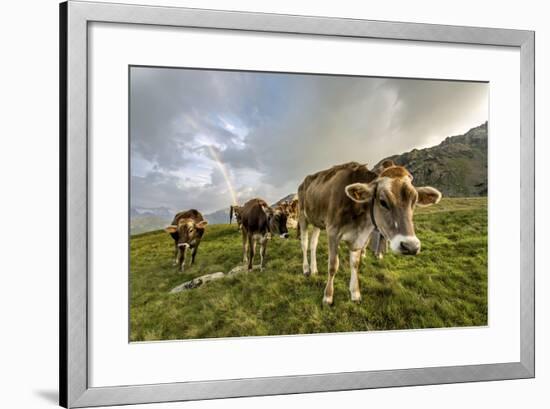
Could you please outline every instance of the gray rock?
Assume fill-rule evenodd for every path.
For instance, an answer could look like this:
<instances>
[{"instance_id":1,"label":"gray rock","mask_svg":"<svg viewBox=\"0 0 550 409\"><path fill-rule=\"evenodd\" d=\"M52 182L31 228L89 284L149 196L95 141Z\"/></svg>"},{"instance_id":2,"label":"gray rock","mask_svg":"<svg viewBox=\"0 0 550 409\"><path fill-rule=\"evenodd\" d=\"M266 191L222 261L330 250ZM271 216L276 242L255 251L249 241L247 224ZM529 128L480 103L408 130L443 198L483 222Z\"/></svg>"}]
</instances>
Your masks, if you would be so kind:
<instances>
[{"instance_id":1,"label":"gray rock","mask_svg":"<svg viewBox=\"0 0 550 409\"><path fill-rule=\"evenodd\" d=\"M231 269L227 274L228 275L232 275L241 273L249 271L247 269L247 265L245 264L243 265L238 265ZM254 265L253 268L253 270L260 270L260 265Z\"/></svg>"},{"instance_id":2,"label":"gray rock","mask_svg":"<svg viewBox=\"0 0 550 409\"><path fill-rule=\"evenodd\" d=\"M187 290L193 289L201 286L208 282L223 278L226 275L222 272L217 272L215 273L207 274L193 279L189 281L183 283L173 288L169 293L177 293L182 291Z\"/></svg>"},{"instance_id":3,"label":"gray rock","mask_svg":"<svg viewBox=\"0 0 550 409\"><path fill-rule=\"evenodd\" d=\"M247 270L247 266L245 265L237 265L228 272L227 275L232 275L240 273L248 271Z\"/></svg>"},{"instance_id":4,"label":"gray rock","mask_svg":"<svg viewBox=\"0 0 550 409\"><path fill-rule=\"evenodd\" d=\"M222 272L218 272L204 275L185 282L173 288L169 293L178 293L183 291L197 288L211 281L217 280L228 276L247 272L247 265L237 265L226 274ZM253 266L253 270L260 270L260 265Z\"/></svg>"}]
</instances>

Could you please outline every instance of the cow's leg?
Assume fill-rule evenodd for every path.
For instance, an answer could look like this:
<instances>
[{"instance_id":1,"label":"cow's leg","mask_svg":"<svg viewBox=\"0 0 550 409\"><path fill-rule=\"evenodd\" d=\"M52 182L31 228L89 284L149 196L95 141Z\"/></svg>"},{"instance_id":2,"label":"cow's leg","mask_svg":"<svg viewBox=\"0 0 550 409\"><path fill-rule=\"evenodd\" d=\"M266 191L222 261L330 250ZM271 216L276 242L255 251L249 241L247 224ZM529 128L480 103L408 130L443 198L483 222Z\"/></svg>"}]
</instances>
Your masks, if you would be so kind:
<instances>
[{"instance_id":1,"label":"cow's leg","mask_svg":"<svg viewBox=\"0 0 550 409\"><path fill-rule=\"evenodd\" d=\"M261 259L260 264L260 271L264 271L263 270L265 263L267 247L268 240L266 236L263 236L260 241L261 248L260 249L260 255Z\"/></svg>"},{"instance_id":2,"label":"cow's leg","mask_svg":"<svg viewBox=\"0 0 550 409\"><path fill-rule=\"evenodd\" d=\"M337 235L333 233L331 234L327 229L328 239L328 251L329 255L328 260L328 277L326 286L324 294L323 302L328 305L332 305L333 299L334 285L333 287L334 278L339 266L338 252L338 248L339 240Z\"/></svg>"},{"instance_id":3,"label":"cow's leg","mask_svg":"<svg viewBox=\"0 0 550 409\"><path fill-rule=\"evenodd\" d=\"M179 250L177 241L174 242L175 246L174 261L173 265L176 266L178 265L178 260Z\"/></svg>"},{"instance_id":4,"label":"cow's leg","mask_svg":"<svg viewBox=\"0 0 550 409\"><path fill-rule=\"evenodd\" d=\"M310 275L310 267L308 261L307 255L308 249L308 225L306 220L304 216L300 214L299 220L300 236L303 255L303 273L306 275Z\"/></svg>"},{"instance_id":5,"label":"cow's leg","mask_svg":"<svg viewBox=\"0 0 550 409\"><path fill-rule=\"evenodd\" d=\"M196 245L193 249L192 254L191 265L193 265L195 260L196 255L198 250L198 245Z\"/></svg>"},{"instance_id":6,"label":"cow's leg","mask_svg":"<svg viewBox=\"0 0 550 409\"><path fill-rule=\"evenodd\" d=\"M319 237L321 230L321 229L317 227L313 227L310 244L310 271L312 275L314 275L318 273L316 254Z\"/></svg>"},{"instance_id":7,"label":"cow's leg","mask_svg":"<svg viewBox=\"0 0 550 409\"><path fill-rule=\"evenodd\" d=\"M248 248L248 235L244 228L241 231L242 235L243 255L243 264L247 264L248 260L247 256Z\"/></svg>"},{"instance_id":8,"label":"cow's leg","mask_svg":"<svg viewBox=\"0 0 550 409\"><path fill-rule=\"evenodd\" d=\"M351 273L349 287L350 292L351 296L351 300L357 302L361 300L361 295L359 287L358 274L360 264L362 249L350 249L350 261Z\"/></svg>"},{"instance_id":9,"label":"cow's leg","mask_svg":"<svg viewBox=\"0 0 550 409\"><path fill-rule=\"evenodd\" d=\"M185 262L186 246L184 246L179 248L178 261L178 267L179 271L183 273L184 271L185 266Z\"/></svg>"},{"instance_id":10,"label":"cow's leg","mask_svg":"<svg viewBox=\"0 0 550 409\"><path fill-rule=\"evenodd\" d=\"M256 242L252 234L248 234L248 245L249 249L248 258L248 271L251 271L253 268L253 261L255 253Z\"/></svg>"}]
</instances>

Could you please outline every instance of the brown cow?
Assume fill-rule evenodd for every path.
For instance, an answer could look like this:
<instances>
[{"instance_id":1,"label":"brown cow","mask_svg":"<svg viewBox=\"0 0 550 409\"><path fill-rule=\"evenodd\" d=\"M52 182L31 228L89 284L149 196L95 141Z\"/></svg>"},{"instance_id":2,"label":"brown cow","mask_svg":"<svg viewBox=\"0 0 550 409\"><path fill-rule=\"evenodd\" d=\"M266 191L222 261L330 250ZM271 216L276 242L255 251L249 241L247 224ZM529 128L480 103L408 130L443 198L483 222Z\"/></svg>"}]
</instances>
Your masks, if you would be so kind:
<instances>
[{"instance_id":1,"label":"brown cow","mask_svg":"<svg viewBox=\"0 0 550 409\"><path fill-rule=\"evenodd\" d=\"M235 219L239 230L241 229L241 223L242 225L241 218L241 212L243 207L235 204L230 206L230 216L229 221L230 225L232 223L233 215L235 215Z\"/></svg>"},{"instance_id":2,"label":"brown cow","mask_svg":"<svg viewBox=\"0 0 550 409\"><path fill-rule=\"evenodd\" d=\"M279 210L285 213L287 217L287 228L297 228L297 209L298 201L296 196L291 200L286 200L279 203L275 206L275 210Z\"/></svg>"},{"instance_id":3,"label":"brown cow","mask_svg":"<svg viewBox=\"0 0 550 409\"><path fill-rule=\"evenodd\" d=\"M174 265L178 266L179 271L184 272L185 262L185 255L187 247L192 250L191 266L193 264L197 253L200 242L205 231L205 228L208 223L203 217L201 213L195 209L191 209L177 213L170 226L165 227L165 231L171 235L175 242L175 260Z\"/></svg>"},{"instance_id":4,"label":"brown cow","mask_svg":"<svg viewBox=\"0 0 550 409\"><path fill-rule=\"evenodd\" d=\"M413 222L413 211L415 206L427 206L439 202L442 193L431 187L421 187L415 188L412 184L412 175L403 167L389 163L379 175L367 169L366 165L350 162L307 176L298 189L299 209L299 220L303 257L303 271L305 275L317 274L316 249L321 228L326 229L328 238L328 250L329 254L328 279L324 294L323 302L329 305L333 304L333 284L334 276L338 269L338 249L340 241L346 242L350 251L351 276L349 287L352 301L359 301L361 297L358 280L358 272L361 254L372 232L377 228L388 241L394 253L416 255L420 250L420 242L415 234ZM307 256L309 223L314 226L311 239L311 268Z\"/></svg>"},{"instance_id":5,"label":"brown cow","mask_svg":"<svg viewBox=\"0 0 550 409\"><path fill-rule=\"evenodd\" d=\"M256 242L259 241L261 246L260 255L260 270L262 271L265 264L266 251L269 238L274 234L278 235L283 238L288 238L288 231L286 225L286 214L280 210L270 208L264 200L257 198L250 200L243 205L241 210L241 214L243 249L243 262L248 264L248 271L252 270L253 260L255 253Z\"/></svg>"}]
</instances>

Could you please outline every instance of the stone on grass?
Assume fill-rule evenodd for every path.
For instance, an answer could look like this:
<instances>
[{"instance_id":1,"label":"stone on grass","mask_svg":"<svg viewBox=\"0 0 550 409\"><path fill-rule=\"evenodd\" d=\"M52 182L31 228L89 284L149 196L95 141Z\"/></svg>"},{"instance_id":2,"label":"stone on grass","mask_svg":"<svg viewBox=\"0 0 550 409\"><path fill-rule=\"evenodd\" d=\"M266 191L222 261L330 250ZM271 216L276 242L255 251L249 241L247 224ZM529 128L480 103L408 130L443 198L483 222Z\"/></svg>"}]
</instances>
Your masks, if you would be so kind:
<instances>
[{"instance_id":1,"label":"stone on grass","mask_svg":"<svg viewBox=\"0 0 550 409\"><path fill-rule=\"evenodd\" d=\"M249 271L247 265L237 265L228 272L227 275L232 275L245 272ZM258 270L260 269L260 265L254 265L253 268L253 270Z\"/></svg>"},{"instance_id":2,"label":"stone on grass","mask_svg":"<svg viewBox=\"0 0 550 409\"><path fill-rule=\"evenodd\" d=\"M222 272L217 272L215 273L207 274L193 279L189 281L183 283L173 288L169 293L177 293L182 291L187 290L193 289L199 287L208 282L223 278L226 275Z\"/></svg>"}]
</instances>

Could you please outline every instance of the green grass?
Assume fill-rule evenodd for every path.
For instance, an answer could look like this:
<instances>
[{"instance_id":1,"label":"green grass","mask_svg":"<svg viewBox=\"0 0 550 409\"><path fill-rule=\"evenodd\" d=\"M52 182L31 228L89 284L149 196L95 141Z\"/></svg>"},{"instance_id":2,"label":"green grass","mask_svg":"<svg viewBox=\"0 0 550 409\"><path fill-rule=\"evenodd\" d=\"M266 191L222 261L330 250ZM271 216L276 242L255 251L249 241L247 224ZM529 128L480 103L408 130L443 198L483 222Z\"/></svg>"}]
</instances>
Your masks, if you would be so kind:
<instances>
[{"instance_id":1,"label":"green grass","mask_svg":"<svg viewBox=\"0 0 550 409\"><path fill-rule=\"evenodd\" d=\"M422 252L414 258L389 254L381 261L375 260L370 252L362 262L360 272L361 304L351 302L348 289L349 275L348 252L342 243L340 251L340 268L335 279L334 306L324 307L321 302L327 274L327 257L326 234L322 232L318 250L319 276L303 277L300 243L294 230L289 240L273 238L268 245L267 268L261 273L257 270L229 276L192 290L170 294L170 289L183 282L204 274L220 271L226 272L241 262L241 236L235 225L209 225L200 246L195 265L187 268L184 274L178 273L173 265L173 239L161 230L131 237L130 317L131 341L296 334L473 326L487 325L487 198L442 199L440 204L416 211L415 222L417 234L422 242Z\"/></svg>"}]
</instances>

